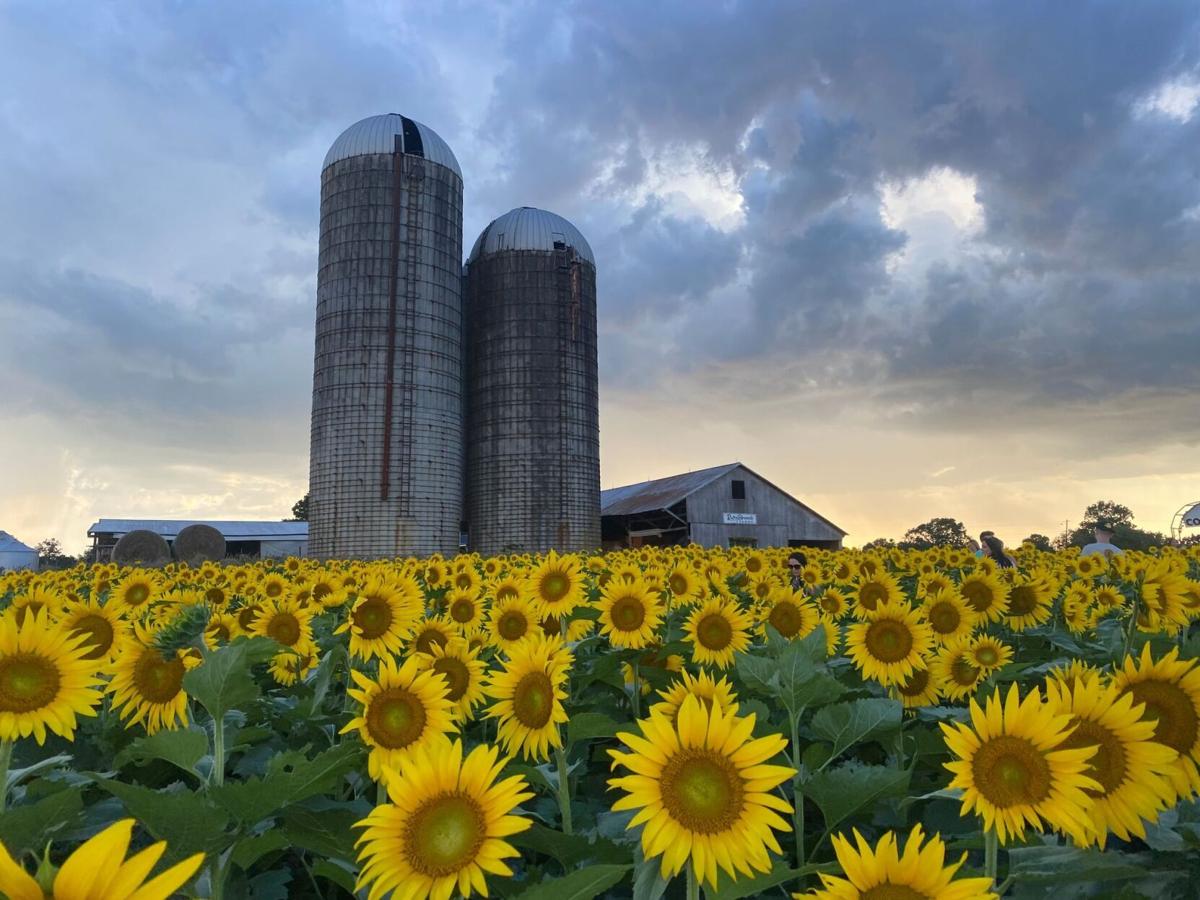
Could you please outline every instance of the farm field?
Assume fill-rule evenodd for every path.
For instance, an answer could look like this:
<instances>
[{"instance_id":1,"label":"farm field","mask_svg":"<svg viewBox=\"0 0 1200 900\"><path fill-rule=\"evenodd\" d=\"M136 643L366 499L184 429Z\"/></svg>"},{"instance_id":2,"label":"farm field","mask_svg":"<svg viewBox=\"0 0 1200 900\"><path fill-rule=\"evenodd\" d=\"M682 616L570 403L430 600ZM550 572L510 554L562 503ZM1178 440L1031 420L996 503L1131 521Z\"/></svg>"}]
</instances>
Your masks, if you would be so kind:
<instances>
[{"instance_id":1,"label":"farm field","mask_svg":"<svg viewBox=\"0 0 1200 900\"><path fill-rule=\"evenodd\" d=\"M1019 548L1013 569L958 549L808 551L800 591L790 588L786 550L647 548L605 554L411 559L374 562L300 560L142 569L106 565L0 576L0 892L10 897L415 898L769 897L812 896L841 900L972 900L976 898L1196 898L1200 868L1200 629L1200 549L1166 549L1106 558Z\"/></svg>"}]
</instances>

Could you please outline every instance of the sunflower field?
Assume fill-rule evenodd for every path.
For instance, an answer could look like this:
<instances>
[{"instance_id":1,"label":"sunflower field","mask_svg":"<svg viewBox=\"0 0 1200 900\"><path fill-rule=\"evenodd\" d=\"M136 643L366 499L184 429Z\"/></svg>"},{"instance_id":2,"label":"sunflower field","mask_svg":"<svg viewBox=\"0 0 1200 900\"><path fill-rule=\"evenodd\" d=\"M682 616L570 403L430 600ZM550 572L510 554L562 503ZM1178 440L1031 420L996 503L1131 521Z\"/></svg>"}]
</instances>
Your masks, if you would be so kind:
<instances>
[{"instance_id":1,"label":"sunflower field","mask_svg":"<svg viewBox=\"0 0 1200 900\"><path fill-rule=\"evenodd\" d=\"M340 561L286 560L145 569L100 565L57 572L0 574L0 893L13 899L438 897L488 896L537 900L782 897L877 900L1200 898L1200 585L1200 551L1168 549L1106 557L1019 549L1012 567L956 549L809 552L795 589L786 550L706 549L692 546L567 555Z\"/></svg>"}]
</instances>

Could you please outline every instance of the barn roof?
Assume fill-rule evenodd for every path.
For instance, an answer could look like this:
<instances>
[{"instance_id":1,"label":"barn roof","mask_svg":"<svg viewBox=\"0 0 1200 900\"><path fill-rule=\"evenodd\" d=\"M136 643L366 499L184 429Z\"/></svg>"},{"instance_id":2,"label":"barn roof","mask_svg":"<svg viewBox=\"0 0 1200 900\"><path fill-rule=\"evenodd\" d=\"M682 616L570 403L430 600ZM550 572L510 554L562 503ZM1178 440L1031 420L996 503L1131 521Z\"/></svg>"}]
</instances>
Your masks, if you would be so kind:
<instances>
[{"instance_id":1,"label":"barn roof","mask_svg":"<svg viewBox=\"0 0 1200 900\"><path fill-rule=\"evenodd\" d=\"M737 468L743 469L782 493L826 524L843 535L848 533L797 499L739 462L728 464L601 491L601 516L630 515L668 509L702 488Z\"/></svg>"},{"instance_id":2,"label":"barn roof","mask_svg":"<svg viewBox=\"0 0 1200 900\"><path fill-rule=\"evenodd\" d=\"M0 551L9 552L27 552L32 553L36 552L33 548L29 547L7 532L5 531L0 531Z\"/></svg>"},{"instance_id":3,"label":"barn roof","mask_svg":"<svg viewBox=\"0 0 1200 900\"><path fill-rule=\"evenodd\" d=\"M194 524L203 524L215 528L228 540L296 539L300 540L307 539L309 524L305 521L231 521L196 520L122 519L101 518L88 529L88 537L98 534L123 535L135 530L148 530L156 533L167 539L173 539L184 527Z\"/></svg>"}]
</instances>

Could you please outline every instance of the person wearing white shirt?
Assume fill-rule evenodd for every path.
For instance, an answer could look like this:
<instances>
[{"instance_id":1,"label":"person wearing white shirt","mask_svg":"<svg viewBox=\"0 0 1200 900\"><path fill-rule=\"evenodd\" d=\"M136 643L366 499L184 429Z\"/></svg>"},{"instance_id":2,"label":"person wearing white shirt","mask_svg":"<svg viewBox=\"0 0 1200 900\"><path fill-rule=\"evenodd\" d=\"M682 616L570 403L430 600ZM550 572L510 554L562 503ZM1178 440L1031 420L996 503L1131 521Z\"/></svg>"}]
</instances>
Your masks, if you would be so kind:
<instances>
[{"instance_id":1,"label":"person wearing white shirt","mask_svg":"<svg viewBox=\"0 0 1200 900\"><path fill-rule=\"evenodd\" d=\"M1111 543L1113 532L1112 526L1105 522L1098 522L1095 526L1093 532L1096 541L1085 545L1080 552L1081 556L1097 554L1103 554L1107 556L1124 553L1119 547Z\"/></svg>"}]
</instances>

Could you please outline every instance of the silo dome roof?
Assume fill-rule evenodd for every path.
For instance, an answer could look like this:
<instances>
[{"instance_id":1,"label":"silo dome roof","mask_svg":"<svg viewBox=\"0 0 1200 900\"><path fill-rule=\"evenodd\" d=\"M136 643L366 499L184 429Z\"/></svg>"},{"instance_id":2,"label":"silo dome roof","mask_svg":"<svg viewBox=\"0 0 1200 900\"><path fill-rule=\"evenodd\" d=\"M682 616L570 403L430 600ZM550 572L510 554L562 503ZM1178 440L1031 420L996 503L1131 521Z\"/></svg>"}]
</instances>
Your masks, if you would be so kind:
<instances>
[{"instance_id":1,"label":"silo dome roof","mask_svg":"<svg viewBox=\"0 0 1200 900\"><path fill-rule=\"evenodd\" d=\"M337 161L360 155L380 153L393 153L395 146L395 135L401 135L401 146L404 153L424 158L452 169L461 178L462 172L457 159L447 143L432 129L421 123L395 113L368 117L347 128L332 144L323 162L322 170Z\"/></svg>"},{"instance_id":2,"label":"silo dome roof","mask_svg":"<svg viewBox=\"0 0 1200 900\"><path fill-rule=\"evenodd\" d=\"M538 250L551 251L557 249L555 243L573 248L580 257L595 265L595 260L590 246L579 230L567 220L551 212L531 207L518 207L492 221L483 231L475 243L467 262L475 260L478 256L508 250Z\"/></svg>"}]
</instances>

